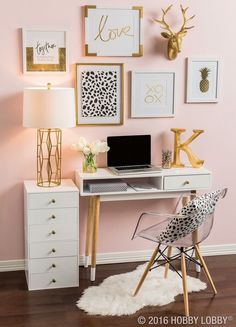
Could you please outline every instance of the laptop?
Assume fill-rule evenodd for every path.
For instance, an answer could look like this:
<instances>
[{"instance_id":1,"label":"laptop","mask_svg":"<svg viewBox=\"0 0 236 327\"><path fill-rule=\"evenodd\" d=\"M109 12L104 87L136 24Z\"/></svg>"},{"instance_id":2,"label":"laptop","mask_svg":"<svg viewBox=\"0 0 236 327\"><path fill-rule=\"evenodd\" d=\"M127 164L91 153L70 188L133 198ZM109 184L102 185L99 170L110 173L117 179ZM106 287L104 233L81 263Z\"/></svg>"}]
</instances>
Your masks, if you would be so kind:
<instances>
[{"instance_id":1,"label":"laptop","mask_svg":"<svg viewBox=\"0 0 236 327\"><path fill-rule=\"evenodd\" d=\"M107 137L107 142L110 149L107 154L107 165L109 169L114 173L119 175L130 174L142 174L156 172L161 172L161 168L156 167L151 164L151 135L133 135L129 136L111 136Z\"/></svg>"}]
</instances>

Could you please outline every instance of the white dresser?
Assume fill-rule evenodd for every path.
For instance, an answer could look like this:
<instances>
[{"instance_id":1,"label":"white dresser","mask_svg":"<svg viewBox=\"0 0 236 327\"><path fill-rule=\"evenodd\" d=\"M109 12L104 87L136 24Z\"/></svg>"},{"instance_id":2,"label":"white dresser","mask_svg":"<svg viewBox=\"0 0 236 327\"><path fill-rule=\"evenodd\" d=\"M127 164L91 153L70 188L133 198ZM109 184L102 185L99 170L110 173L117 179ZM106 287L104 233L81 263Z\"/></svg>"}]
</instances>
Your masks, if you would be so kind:
<instances>
[{"instance_id":1,"label":"white dresser","mask_svg":"<svg viewBox=\"0 0 236 327\"><path fill-rule=\"evenodd\" d=\"M25 245L25 271L29 290L44 289L67 287L74 287L79 285L78 254L78 244L79 226L78 221L79 199L79 192L72 180L62 180L61 185L56 187L46 188L37 186L35 181L24 181L24 211Z\"/></svg>"}]
</instances>

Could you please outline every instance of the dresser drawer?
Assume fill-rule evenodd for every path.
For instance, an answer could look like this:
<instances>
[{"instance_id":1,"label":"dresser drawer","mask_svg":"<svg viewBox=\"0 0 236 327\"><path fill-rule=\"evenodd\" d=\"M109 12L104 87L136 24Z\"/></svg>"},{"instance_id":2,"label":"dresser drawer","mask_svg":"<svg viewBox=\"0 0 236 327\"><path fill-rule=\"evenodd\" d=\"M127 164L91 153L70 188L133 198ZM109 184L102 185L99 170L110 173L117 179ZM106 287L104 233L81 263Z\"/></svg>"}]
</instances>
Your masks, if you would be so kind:
<instances>
[{"instance_id":1,"label":"dresser drawer","mask_svg":"<svg viewBox=\"0 0 236 327\"><path fill-rule=\"evenodd\" d=\"M77 224L76 219L74 221L72 220L67 221L67 223L59 223L55 222L54 224L37 225L33 225L29 227L29 240L27 240L31 243L34 242L53 241L57 241L62 240L60 241L69 240L77 240L77 236L78 234L77 230L78 228Z\"/></svg>"},{"instance_id":2,"label":"dresser drawer","mask_svg":"<svg viewBox=\"0 0 236 327\"><path fill-rule=\"evenodd\" d=\"M31 225L40 225L44 224L51 225L57 223L71 224L77 221L77 217L78 213L77 208L58 208L60 209L54 208L56 209L42 209L28 210L28 224Z\"/></svg>"},{"instance_id":3,"label":"dresser drawer","mask_svg":"<svg viewBox=\"0 0 236 327\"><path fill-rule=\"evenodd\" d=\"M192 190L196 189L209 188L211 183L211 179L210 175L188 175L184 176L168 176L164 177L164 190Z\"/></svg>"},{"instance_id":4,"label":"dresser drawer","mask_svg":"<svg viewBox=\"0 0 236 327\"><path fill-rule=\"evenodd\" d=\"M74 207L78 207L79 194L76 192L51 192L47 193L38 193L28 194L28 209L44 209L59 208Z\"/></svg>"},{"instance_id":5,"label":"dresser drawer","mask_svg":"<svg viewBox=\"0 0 236 327\"><path fill-rule=\"evenodd\" d=\"M78 248L77 241L52 241L50 242L39 242L31 243L29 246L29 257L30 259L35 258L50 258L68 256L77 256L78 254Z\"/></svg>"},{"instance_id":6,"label":"dresser drawer","mask_svg":"<svg viewBox=\"0 0 236 327\"><path fill-rule=\"evenodd\" d=\"M37 274L43 273L47 273L62 272L66 270L73 270L78 267L78 258L79 257L76 256L72 257L62 257L56 258L36 259L31 259L29 262L29 270L31 274L34 273L39 273Z\"/></svg>"},{"instance_id":7,"label":"dresser drawer","mask_svg":"<svg viewBox=\"0 0 236 327\"><path fill-rule=\"evenodd\" d=\"M74 266L74 269L68 269L62 272L58 272L58 271L40 274L30 274L29 279L29 288L30 290L43 289L47 289L65 287L74 287L79 285L79 275L78 268Z\"/></svg>"}]
</instances>

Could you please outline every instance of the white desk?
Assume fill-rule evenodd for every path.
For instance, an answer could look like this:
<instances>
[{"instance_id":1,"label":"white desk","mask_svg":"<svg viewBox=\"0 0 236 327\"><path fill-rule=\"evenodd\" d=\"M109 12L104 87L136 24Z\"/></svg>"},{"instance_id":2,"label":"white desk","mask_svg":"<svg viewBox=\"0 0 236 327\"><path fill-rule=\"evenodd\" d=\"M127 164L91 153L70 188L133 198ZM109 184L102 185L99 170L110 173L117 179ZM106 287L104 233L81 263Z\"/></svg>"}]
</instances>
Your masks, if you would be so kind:
<instances>
[{"instance_id":1,"label":"white desk","mask_svg":"<svg viewBox=\"0 0 236 327\"><path fill-rule=\"evenodd\" d=\"M95 173L83 173L79 171L76 171L76 183L80 190L80 196L84 196L89 197L89 204L87 222L85 257L85 267L87 267L90 253L90 248L92 248L91 257L91 281L95 281L96 263L96 254L98 238L100 211L100 202L114 201L138 200L175 198L182 195L187 197L195 194L198 189L209 189L211 186L211 172L205 168L194 168L164 169L159 173L124 175L115 175L105 168L101 168ZM90 193L87 186L89 181L104 181L109 179L110 180L121 179L128 183L133 183L137 182L141 184L149 184L154 188L141 191L135 191L135 189L128 187L127 191L120 192Z\"/></svg>"}]
</instances>

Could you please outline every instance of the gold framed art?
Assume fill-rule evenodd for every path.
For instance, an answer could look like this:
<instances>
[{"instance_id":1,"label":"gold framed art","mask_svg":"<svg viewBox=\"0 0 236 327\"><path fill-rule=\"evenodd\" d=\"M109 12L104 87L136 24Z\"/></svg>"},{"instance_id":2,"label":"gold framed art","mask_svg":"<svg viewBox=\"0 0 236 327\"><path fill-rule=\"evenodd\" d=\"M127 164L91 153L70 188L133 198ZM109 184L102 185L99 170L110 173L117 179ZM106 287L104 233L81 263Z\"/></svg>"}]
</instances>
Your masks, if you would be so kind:
<instances>
[{"instance_id":1,"label":"gold framed art","mask_svg":"<svg viewBox=\"0 0 236 327\"><path fill-rule=\"evenodd\" d=\"M134 6L130 8L108 8L98 7L94 5L85 6L84 12L85 14L85 56L129 56L138 57L143 55L142 34L142 27L143 9L142 7Z\"/></svg>"},{"instance_id":2,"label":"gold framed art","mask_svg":"<svg viewBox=\"0 0 236 327\"><path fill-rule=\"evenodd\" d=\"M68 40L67 31L63 30L50 30L29 28L22 29L22 36L23 58L23 73L43 73L47 72L54 73L66 73L68 70Z\"/></svg>"},{"instance_id":3,"label":"gold framed art","mask_svg":"<svg viewBox=\"0 0 236 327\"><path fill-rule=\"evenodd\" d=\"M76 109L77 125L123 125L124 109L124 65L121 63L78 63L76 66Z\"/></svg>"}]
</instances>

